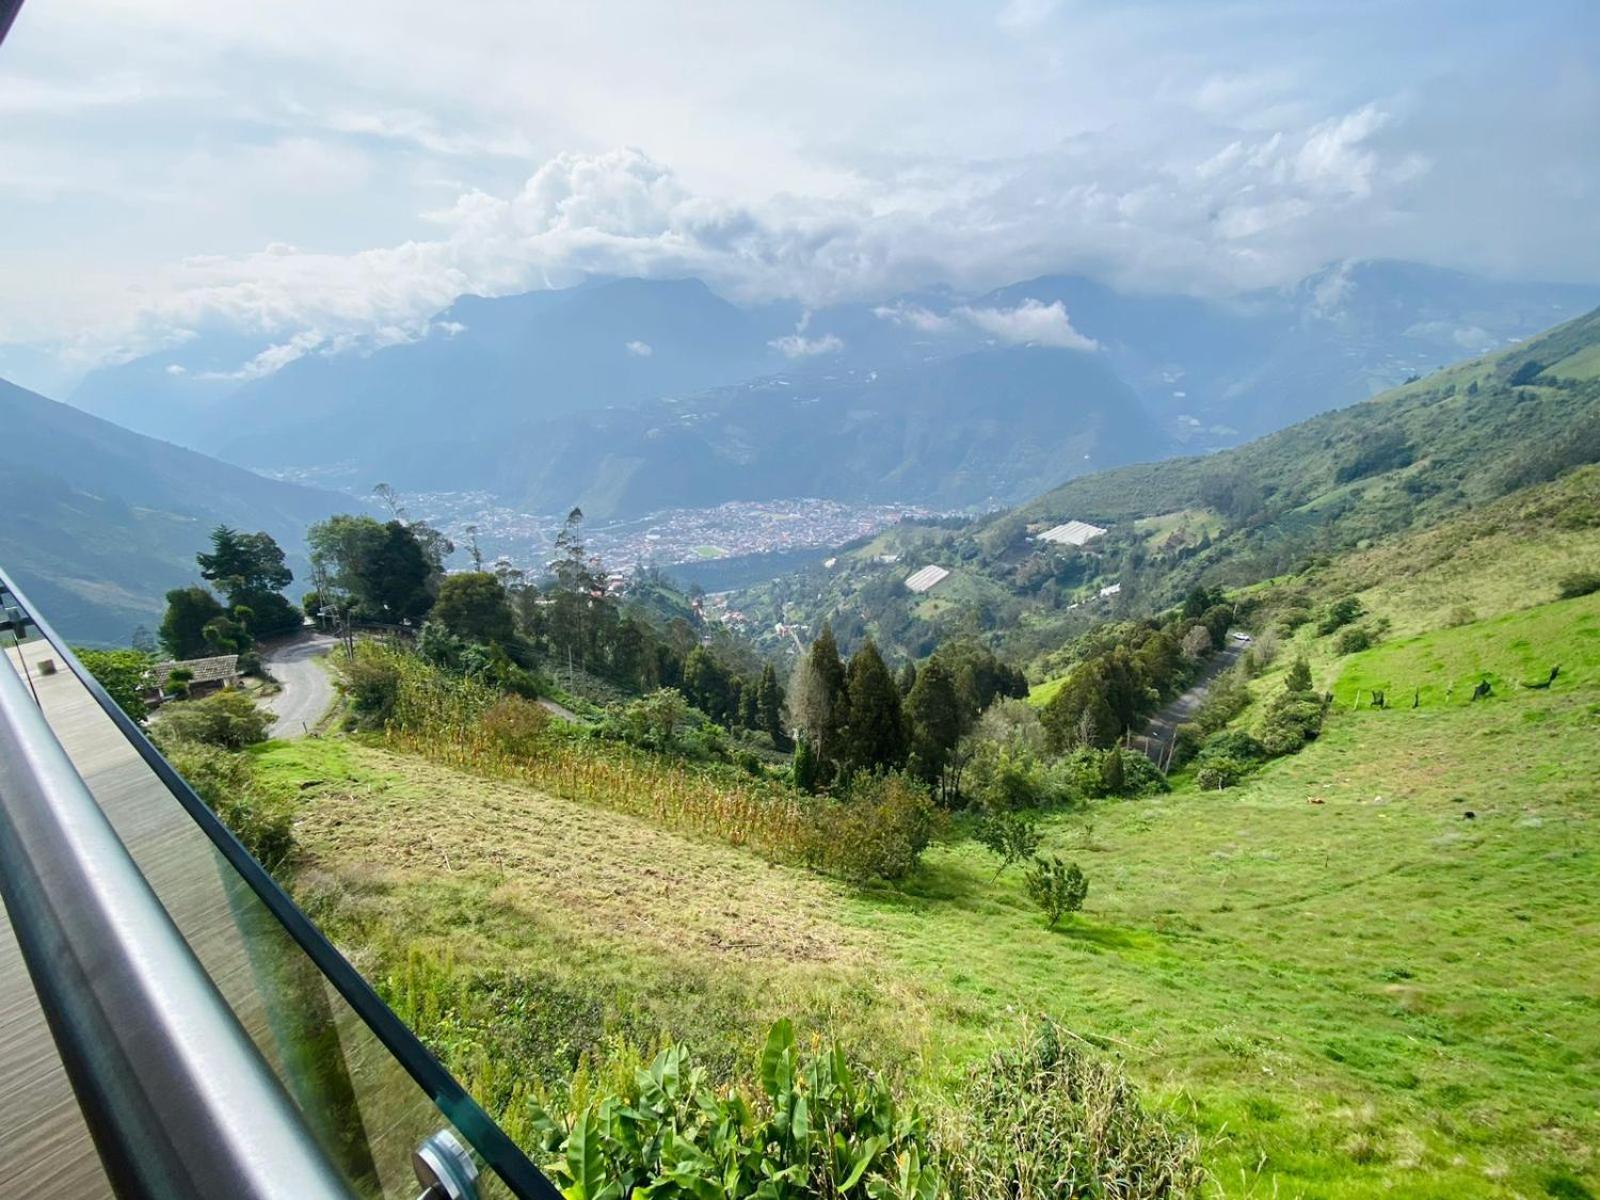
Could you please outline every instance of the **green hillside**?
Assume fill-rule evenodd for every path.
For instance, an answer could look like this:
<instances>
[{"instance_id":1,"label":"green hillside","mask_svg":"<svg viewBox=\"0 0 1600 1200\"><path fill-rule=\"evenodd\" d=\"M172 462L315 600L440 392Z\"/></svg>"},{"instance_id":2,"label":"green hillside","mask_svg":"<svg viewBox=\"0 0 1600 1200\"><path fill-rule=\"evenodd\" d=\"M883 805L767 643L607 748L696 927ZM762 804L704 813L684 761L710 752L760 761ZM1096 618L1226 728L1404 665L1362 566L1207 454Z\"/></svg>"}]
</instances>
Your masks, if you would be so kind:
<instances>
[{"instance_id":1,"label":"green hillside","mask_svg":"<svg viewBox=\"0 0 1600 1200\"><path fill-rule=\"evenodd\" d=\"M0 494L5 500L5 518L0 523L0 563L49 615L53 624L72 640L125 645L137 624L153 628L159 623L165 590L197 581L193 556L217 522L271 533L297 561L307 524L352 505L345 498L275 481L164 442L134 433L0 380Z\"/></svg>"},{"instance_id":2,"label":"green hillside","mask_svg":"<svg viewBox=\"0 0 1600 1200\"><path fill-rule=\"evenodd\" d=\"M968 526L897 531L905 556L958 569L967 582L953 602L932 611L884 583L885 573L859 554L843 558L844 569L783 580L740 597L741 607L759 617L810 625L828 613L845 642L870 634L895 652L915 657L956 630L984 631L995 645L1047 676L1046 655L1107 616L1147 612L1173 602L1197 583L1238 588L1362 547L1403 530L1425 529L1600 458L1600 311L1558 327L1507 352L1453 366L1352 407L1330 412L1236 449L1206 456L1117 469L1074 479L1019 508ZM1071 518L1106 526L1108 535L1080 549L1045 546L1032 535ZM1100 589L1116 584L1120 594L1101 599Z\"/></svg>"},{"instance_id":3,"label":"green hillside","mask_svg":"<svg viewBox=\"0 0 1600 1200\"><path fill-rule=\"evenodd\" d=\"M806 1037L833 1037L942 1111L966 1069L1034 1017L1049 1016L1143 1087L1147 1103L1198 1135L1208 1195L1281 1198L1585 1196L1600 1186L1600 1030L1592 982L1600 973L1600 846L1593 832L1593 780L1600 775L1600 594L1555 600L1556 582L1600 557L1600 468L1586 468L1459 516L1250 588L1261 637L1295 607L1357 594L1367 616L1392 628L1372 649L1342 656L1311 621L1284 635L1278 662L1251 685L1263 696L1278 686L1290 654L1304 652L1335 700L1320 738L1224 792L1202 791L1181 773L1169 795L1081 802L1042 816L1043 849L1078 861L1091 881L1085 911L1052 930L1040 920L1017 869L1001 872L957 821L904 882L858 888L651 817L632 791L565 798L563 776L539 766L550 786L476 776L357 738L272 746L257 757L261 773L297 805L297 891L407 1016L525 1137L524 1089L558 1088L579 1062L578 1088L623 1069L661 1035L690 1039L719 1070L738 1074L772 1019L793 1016ZM1404 698L1382 711L1353 701L1376 685ZM1473 702L1469 686L1487 676L1494 694ZM1502 566L1519 576L1520 590L1501 586Z\"/></svg>"}]
</instances>

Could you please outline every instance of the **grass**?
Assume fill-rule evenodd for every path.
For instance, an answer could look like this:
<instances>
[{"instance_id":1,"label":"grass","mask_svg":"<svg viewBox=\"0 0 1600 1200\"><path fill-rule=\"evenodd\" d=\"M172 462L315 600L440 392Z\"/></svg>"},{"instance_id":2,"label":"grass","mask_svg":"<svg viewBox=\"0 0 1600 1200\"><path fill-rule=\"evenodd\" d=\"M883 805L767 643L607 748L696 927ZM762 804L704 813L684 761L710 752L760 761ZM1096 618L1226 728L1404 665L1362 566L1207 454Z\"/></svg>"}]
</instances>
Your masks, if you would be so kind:
<instances>
[{"instance_id":1,"label":"grass","mask_svg":"<svg viewBox=\"0 0 1600 1200\"><path fill-rule=\"evenodd\" d=\"M647 1049L663 1033L691 1041L704 1059L727 1068L782 1015L861 1051L891 1047L909 1064L916 1062L925 1036L927 1003L907 981L876 981L880 951L869 932L843 920L850 891L823 878L772 865L715 842L674 834L641 818L551 796L515 783L485 780L348 738L269 743L255 751L256 771L267 786L298 796L293 891L336 942L406 1015L418 957L460 997L447 1019L420 1029L463 1075L472 1076L485 1052L499 1064L498 1083L537 1089L558 1086L584 1056L598 1057L622 1042ZM508 1025L508 1008L529 1018Z\"/></svg>"},{"instance_id":2,"label":"grass","mask_svg":"<svg viewBox=\"0 0 1600 1200\"><path fill-rule=\"evenodd\" d=\"M908 885L857 890L638 815L549 795L520 780L486 780L346 738L271 745L257 754L263 776L299 797L297 895L516 1132L520 1095L555 1086L577 1061L602 1062L664 1034L688 1039L729 1069L775 1016L790 1015L811 1035L834 1035L938 1099L970 1064L1040 1012L1064 1023L1202 1132L1212 1195L1285 1198L1586 1196L1600 1188L1600 852L1593 799L1600 772L1600 595L1539 605L1536 590L1485 620L1413 633L1399 619L1427 578L1382 574L1362 595L1403 634L1344 659L1303 627L1257 686L1265 690L1300 649L1337 700L1321 739L1230 791L1105 803L1045 820L1045 847L1081 863L1092 885L1085 912L1050 931L1025 896L1020 869L994 877L994 860L966 842L937 844ZM1498 604L1492 555L1415 559ZM1356 689L1423 687L1421 708L1351 709ZM1473 704L1462 688L1488 673L1496 696ZM1559 662L1563 673L1549 690L1523 689ZM1368 578L1361 563L1343 563L1347 583Z\"/></svg>"},{"instance_id":3,"label":"grass","mask_svg":"<svg viewBox=\"0 0 1600 1200\"><path fill-rule=\"evenodd\" d=\"M1600 690L1600 597L1599 593L1486 620L1391 641L1350 657L1343 666L1334 689L1336 704L1370 703L1372 689L1387 690L1389 705L1405 708L1415 697L1423 705L1470 704L1475 683L1487 680L1500 698L1509 698L1525 684L1544 682L1553 666L1562 672L1550 688L1556 692Z\"/></svg>"}]
</instances>

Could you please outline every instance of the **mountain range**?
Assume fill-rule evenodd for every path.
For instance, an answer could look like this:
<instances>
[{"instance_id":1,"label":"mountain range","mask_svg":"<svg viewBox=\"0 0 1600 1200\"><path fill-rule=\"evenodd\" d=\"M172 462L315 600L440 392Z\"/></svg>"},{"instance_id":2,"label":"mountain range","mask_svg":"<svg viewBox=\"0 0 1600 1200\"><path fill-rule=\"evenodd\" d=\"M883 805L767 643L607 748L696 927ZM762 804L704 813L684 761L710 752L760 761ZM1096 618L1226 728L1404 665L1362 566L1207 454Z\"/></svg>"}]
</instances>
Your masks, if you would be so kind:
<instances>
[{"instance_id":1,"label":"mountain range","mask_svg":"<svg viewBox=\"0 0 1600 1200\"><path fill-rule=\"evenodd\" d=\"M1214 450L1365 397L1451 360L1505 346L1600 302L1600 288L1496 282L1412 263L1367 262L1335 264L1290 288L1220 300L1123 293L1081 276L1047 276L971 297L935 290L807 311L792 302L739 307L694 280L597 280L579 287L496 298L464 297L438 315L418 341L336 353L310 352L259 378L240 366L266 348L231 335L200 335L181 347L89 374L69 399L90 412L253 468L365 490L380 478L406 489L491 491L509 504L554 512L579 502L593 517L633 516L670 506L799 495L933 503L952 507L1016 502L1072 475L1188 450Z\"/></svg>"}]
</instances>

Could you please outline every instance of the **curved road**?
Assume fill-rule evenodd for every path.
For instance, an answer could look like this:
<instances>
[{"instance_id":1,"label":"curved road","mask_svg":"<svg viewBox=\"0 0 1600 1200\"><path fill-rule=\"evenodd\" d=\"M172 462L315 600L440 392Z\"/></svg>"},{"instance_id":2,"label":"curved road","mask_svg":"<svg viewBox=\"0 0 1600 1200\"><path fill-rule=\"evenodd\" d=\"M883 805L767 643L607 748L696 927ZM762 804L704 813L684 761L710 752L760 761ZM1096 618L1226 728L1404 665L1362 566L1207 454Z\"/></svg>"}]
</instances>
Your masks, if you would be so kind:
<instances>
[{"instance_id":1,"label":"curved road","mask_svg":"<svg viewBox=\"0 0 1600 1200\"><path fill-rule=\"evenodd\" d=\"M263 660L269 671L281 686L281 691L262 700L275 715L275 720L268 733L271 738L290 739L302 737L313 728L333 703L334 688L327 670L316 660L327 653L337 642L332 636L318 632L308 632L276 645L263 653Z\"/></svg>"}]
</instances>

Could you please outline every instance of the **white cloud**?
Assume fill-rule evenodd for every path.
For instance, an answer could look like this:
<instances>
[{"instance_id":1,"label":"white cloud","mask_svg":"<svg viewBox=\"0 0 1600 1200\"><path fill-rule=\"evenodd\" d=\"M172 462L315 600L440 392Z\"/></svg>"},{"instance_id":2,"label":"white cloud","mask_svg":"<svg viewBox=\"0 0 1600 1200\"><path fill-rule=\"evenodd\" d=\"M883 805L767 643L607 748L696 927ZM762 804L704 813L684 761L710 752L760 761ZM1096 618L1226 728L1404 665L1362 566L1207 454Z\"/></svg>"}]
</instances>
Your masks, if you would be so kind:
<instances>
[{"instance_id":1,"label":"white cloud","mask_svg":"<svg viewBox=\"0 0 1600 1200\"><path fill-rule=\"evenodd\" d=\"M31 10L8 41L0 92L0 246L9 284L0 298L0 338L82 364L159 348L180 328L242 327L281 347L314 330L331 346L426 335L430 317L465 291L491 295L571 283L589 273L700 277L733 299L872 300L942 281L969 293L1054 271L1081 272L1122 287L1214 294L1285 284L1334 259L1394 255L1524 277L1600 275L1600 241L1587 236L1600 192L1600 82L1573 23L1574 0L1489 16L1428 0L1402 20L1361 4L1087 5L1035 0L914 10L822 0L805 5L624 6L604 22L546 0L473 2L444 26L417 0L195 6L191 0L85 0ZM973 319L902 305L882 316L929 335L973 328ZM796 332L793 350L827 341Z\"/></svg>"},{"instance_id":2,"label":"white cloud","mask_svg":"<svg viewBox=\"0 0 1600 1200\"><path fill-rule=\"evenodd\" d=\"M168 364L165 368L165 373L170 376L179 377L186 374L186 368L179 364Z\"/></svg>"},{"instance_id":3,"label":"white cloud","mask_svg":"<svg viewBox=\"0 0 1600 1200\"><path fill-rule=\"evenodd\" d=\"M839 352L844 348L845 342L835 334L829 333L814 338L805 336L812 320L812 313L808 310L802 313L793 333L770 340L768 345L791 359L815 357Z\"/></svg>"},{"instance_id":4,"label":"white cloud","mask_svg":"<svg viewBox=\"0 0 1600 1200\"><path fill-rule=\"evenodd\" d=\"M649 343L639 340L633 340L626 343L625 348L628 354L635 357L648 358L654 355L653 347Z\"/></svg>"},{"instance_id":5,"label":"white cloud","mask_svg":"<svg viewBox=\"0 0 1600 1200\"><path fill-rule=\"evenodd\" d=\"M931 334L951 332L958 324L948 316L937 314L922 306L899 301L892 305L880 305L873 309L874 315L898 325L905 326Z\"/></svg>"},{"instance_id":6,"label":"white cloud","mask_svg":"<svg viewBox=\"0 0 1600 1200\"><path fill-rule=\"evenodd\" d=\"M1029 344L1058 348L1089 351L1098 349L1098 343L1073 328L1063 303L1058 300L1047 305L1029 297L1011 309L964 307L957 309L957 313L997 340L1011 344Z\"/></svg>"},{"instance_id":7,"label":"white cloud","mask_svg":"<svg viewBox=\"0 0 1600 1200\"><path fill-rule=\"evenodd\" d=\"M796 359L820 356L840 352L844 347L844 341L836 335L830 333L818 338L808 338L798 334L787 335L771 340L769 345L791 359Z\"/></svg>"},{"instance_id":8,"label":"white cloud","mask_svg":"<svg viewBox=\"0 0 1600 1200\"><path fill-rule=\"evenodd\" d=\"M240 369L230 372L205 372L200 377L205 379L250 380L266 376L318 349L335 350L342 348L337 342L332 342L318 331L308 330L296 334L285 342L270 346L246 362Z\"/></svg>"}]
</instances>

